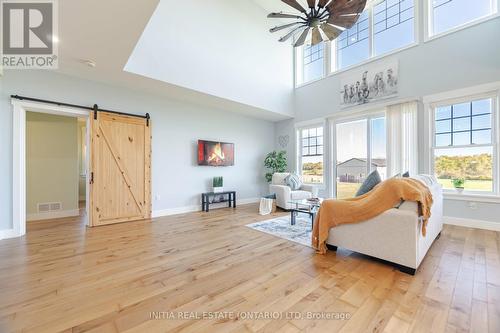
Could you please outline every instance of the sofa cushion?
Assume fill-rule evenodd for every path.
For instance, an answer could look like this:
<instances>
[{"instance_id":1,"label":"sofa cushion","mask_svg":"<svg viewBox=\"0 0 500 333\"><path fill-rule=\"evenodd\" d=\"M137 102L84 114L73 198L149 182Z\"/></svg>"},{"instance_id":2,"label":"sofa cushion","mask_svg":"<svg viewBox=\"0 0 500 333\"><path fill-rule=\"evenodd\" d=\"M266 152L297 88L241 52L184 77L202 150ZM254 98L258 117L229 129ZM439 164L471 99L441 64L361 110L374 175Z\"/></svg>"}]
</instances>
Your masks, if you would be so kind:
<instances>
[{"instance_id":1,"label":"sofa cushion","mask_svg":"<svg viewBox=\"0 0 500 333\"><path fill-rule=\"evenodd\" d=\"M285 181L285 179L291 174L286 172L282 173L277 173L279 172L275 173L274 173L272 177L272 184L275 185L287 185Z\"/></svg>"},{"instance_id":2,"label":"sofa cushion","mask_svg":"<svg viewBox=\"0 0 500 333\"><path fill-rule=\"evenodd\" d=\"M312 193L307 191L298 190L296 191L292 191L291 194L291 199L294 200L300 200L307 199L312 197Z\"/></svg>"},{"instance_id":3,"label":"sofa cushion","mask_svg":"<svg viewBox=\"0 0 500 333\"><path fill-rule=\"evenodd\" d=\"M290 187L292 191L298 190L302 186L302 182L299 176L295 174L292 173L285 178L285 183Z\"/></svg>"},{"instance_id":4,"label":"sofa cushion","mask_svg":"<svg viewBox=\"0 0 500 333\"><path fill-rule=\"evenodd\" d=\"M376 170L371 173L370 173L361 186L358 190L355 196L357 197L369 192L370 191L378 184L381 182L381 178L377 170Z\"/></svg>"}]
</instances>

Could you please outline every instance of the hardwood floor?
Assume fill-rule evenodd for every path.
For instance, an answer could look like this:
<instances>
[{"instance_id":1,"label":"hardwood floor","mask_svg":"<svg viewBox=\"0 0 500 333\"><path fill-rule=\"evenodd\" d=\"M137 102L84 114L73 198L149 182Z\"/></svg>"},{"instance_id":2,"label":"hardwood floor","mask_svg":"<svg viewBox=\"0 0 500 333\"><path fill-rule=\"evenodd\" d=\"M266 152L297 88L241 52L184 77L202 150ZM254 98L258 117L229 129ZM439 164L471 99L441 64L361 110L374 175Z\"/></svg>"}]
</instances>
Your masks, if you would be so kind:
<instances>
[{"instance_id":1,"label":"hardwood floor","mask_svg":"<svg viewBox=\"0 0 500 333\"><path fill-rule=\"evenodd\" d=\"M28 223L28 234L24 238L0 241L0 332L212 332L421 332L500 332L500 233L474 229L446 226L440 239L436 241L414 277L401 273L390 266L345 250L317 256L312 249L244 227L249 223L270 218L258 216L255 204L231 209L223 209L155 219L153 223L137 222L87 229L77 218ZM317 319L322 315L349 313L349 320ZM214 319L197 319L204 316L219 315ZM268 318L283 314L281 319ZM311 320L298 315L316 317Z\"/></svg>"}]
</instances>

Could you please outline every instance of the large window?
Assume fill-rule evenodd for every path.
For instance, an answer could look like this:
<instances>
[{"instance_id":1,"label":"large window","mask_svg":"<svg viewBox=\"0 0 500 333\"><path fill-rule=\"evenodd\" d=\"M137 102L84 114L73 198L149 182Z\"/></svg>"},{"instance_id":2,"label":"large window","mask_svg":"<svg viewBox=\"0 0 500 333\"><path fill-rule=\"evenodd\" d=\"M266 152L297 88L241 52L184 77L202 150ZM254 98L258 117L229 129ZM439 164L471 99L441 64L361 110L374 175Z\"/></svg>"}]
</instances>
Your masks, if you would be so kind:
<instances>
[{"instance_id":1,"label":"large window","mask_svg":"<svg viewBox=\"0 0 500 333\"><path fill-rule=\"evenodd\" d=\"M331 66L332 71L339 70L359 63L373 57L378 56L409 45L415 41L414 0L384 0L382 1L375 1L365 9L355 25L341 34L334 43L331 44L332 52L337 57L332 57Z\"/></svg>"},{"instance_id":2,"label":"large window","mask_svg":"<svg viewBox=\"0 0 500 333\"><path fill-rule=\"evenodd\" d=\"M300 157L300 165L302 180L306 183L323 183L323 178L324 174L323 169L323 156L324 152L323 131L323 127L316 127L312 128L308 128L299 130L301 152Z\"/></svg>"},{"instance_id":3,"label":"large window","mask_svg":"<svg viewBox=\"0 0 500 333\"><path fill-rule=\"evenodd\" d=\"M336 124L336 168L335 172L336 178L336 198L341 199L353 197L370 172L377 170L381 176L382 180L386 178L386 125L384 116L375 116Z\"/></svg>"},{"instance_id":4,"label":"large window","mask_svg":"<svg viewBox=\"0 0 500 333\"><path fill-rule=\"evenodd\" d=\"M310 82L324 77L325 69L325 49L324 51L325 43L321 43L313 46L306 45L301 48L296 48L297 70L297 77L296 79L298 84Z\"/></svg>"},{"instance_id":5,"label":"large window","mask_svg":"<svg viewBox=\"0 0 500 333\"><path fill-rule=\"evenodd\" d=\"M438 105L433 108L434 134L433 160L434 172L438 179L445 189L453 189L453 179L465 179L464 187L466 191L477 192L496 192L494 172L495 168L496 143L494 138L495 110L495 97L468 100L460 103Z\"/></svg>"},{"instance_id":6,"label":"large window","mask_svg":"<svg viewBox=\"0 0 500 333\"><path fill-rule=\"evenodd\" d=\"M490 15L496 13L496 0L429 0L429 15L430 35L437 35L482 18Z\"/></svg>"}]
</instances>

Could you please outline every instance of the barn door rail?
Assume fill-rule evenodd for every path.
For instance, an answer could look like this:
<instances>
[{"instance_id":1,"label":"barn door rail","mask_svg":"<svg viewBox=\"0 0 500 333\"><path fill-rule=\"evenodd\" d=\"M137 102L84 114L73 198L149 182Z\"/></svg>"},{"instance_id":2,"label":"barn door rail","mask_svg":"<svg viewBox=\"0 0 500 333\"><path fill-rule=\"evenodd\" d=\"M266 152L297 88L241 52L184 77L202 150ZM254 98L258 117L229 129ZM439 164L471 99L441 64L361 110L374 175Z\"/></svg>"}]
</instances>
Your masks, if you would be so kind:
<instances>
[{"instance_id":1,"label":"barn door rail","mask_svg":"<svg viewBox=\"0 0 500 333\"><path fill-rule=\"evenodd\" d=\"M97 119L98 112L105 112L115 114L128 116L141 118L146 119L147 126L149 126L150 118L149 112L144 115L141 115L122 112L103 109L99 108L97 104L94 104L92 107L74 104L67 103L48 100L28 97L16 95L11 95L11 98L16 99L43 103L69 107L79 108L93 111L94 115L94 119Z\"/></svg>"}]
</instances>

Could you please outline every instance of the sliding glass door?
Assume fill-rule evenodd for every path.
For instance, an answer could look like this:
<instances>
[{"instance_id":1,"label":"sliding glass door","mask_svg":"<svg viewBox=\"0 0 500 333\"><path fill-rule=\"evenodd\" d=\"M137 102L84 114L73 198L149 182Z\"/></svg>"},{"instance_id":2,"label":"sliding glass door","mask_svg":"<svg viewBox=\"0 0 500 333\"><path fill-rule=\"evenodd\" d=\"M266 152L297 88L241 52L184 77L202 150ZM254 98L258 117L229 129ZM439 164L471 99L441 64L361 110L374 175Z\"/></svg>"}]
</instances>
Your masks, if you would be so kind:
<instances>
[{"instance_id":1,"label":"sliding glass door","mask_svg":"<svg viewBox=\"0 0 500 333\"><path fill-rule=\"evenodd\" d=\"M373 116L361 118L336 123L335 128L335 142L334 144L336 160L334 173L336 181L335 184L336 198L341 199L354 197L359 188L370 172L377 170L383 180L386 176L386 135L385 116L378 114L377 116Z\"/></svg>"}]
</instances>

